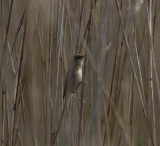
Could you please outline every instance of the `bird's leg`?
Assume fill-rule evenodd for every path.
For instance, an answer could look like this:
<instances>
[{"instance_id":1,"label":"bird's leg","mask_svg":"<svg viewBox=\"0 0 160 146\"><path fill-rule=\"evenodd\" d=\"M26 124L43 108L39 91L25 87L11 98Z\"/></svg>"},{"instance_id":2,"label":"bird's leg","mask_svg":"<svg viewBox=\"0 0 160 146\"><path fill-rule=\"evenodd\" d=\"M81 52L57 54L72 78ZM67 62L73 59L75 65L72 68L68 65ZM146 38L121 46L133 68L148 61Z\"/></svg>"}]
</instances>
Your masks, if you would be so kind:
<instances>
[{"instance_id":1,"label":"bird's leg","mask_svg":"<svg viewBox=\"0 0 160 146\"><path fill-rule=\"evenodd\" d=\"M82 81L78 83L76 87L75 91L71 92L74 93L75 93L78 88L80 85L81 84L86 84L86 81Z\"/></svg>"},{"instance_id":2,"label":"bird's leg","mask_svg":"<svg viewBox=\"0 0 160 146\"><path fill-rule=\"evenodd\" d=\"M86 82L87 81L82 81L78 83L74 91L71 92L74 94L78 88L80 84L85 84ZM85 103L84 99L83 102L82 99L77 97L73 95L71 96L73 97L79 101L84 103Z\"/></svg>"},{"instance_id":3,"label":"bird's leg","mask_svg":"<svg viewBox=\"0 0 160 146\"><path fill-rule=\"evenodd\" d=\"M82 84L86 84L88 82L86 81L81 81Z\"/></svg>"},{"instance_id":4,"label":"bird's leg","mask_svg":"<svg viewBox=\"0 0 160 146\"><path fill-rule=\"evenodd\" d=\"M85 100L81 100L83 99L77 97L73 95L71 96L81 102L85 103Z\"/></svg>"}]
</instances>

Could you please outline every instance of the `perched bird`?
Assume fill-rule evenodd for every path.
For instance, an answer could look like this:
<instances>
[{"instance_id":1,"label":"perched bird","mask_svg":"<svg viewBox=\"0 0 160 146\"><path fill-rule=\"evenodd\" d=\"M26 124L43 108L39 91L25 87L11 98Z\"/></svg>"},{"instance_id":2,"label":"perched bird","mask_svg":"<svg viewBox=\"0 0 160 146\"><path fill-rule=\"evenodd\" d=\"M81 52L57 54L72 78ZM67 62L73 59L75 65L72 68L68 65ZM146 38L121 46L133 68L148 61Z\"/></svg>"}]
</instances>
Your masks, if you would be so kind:
<instances>
[{"instance_id":1,"label":"perched bird","mask_svg":"<svg viewBox=\"0 0 160 146\"><path fill-rule=\"evenodd\" d=\"M64 88L63 96L63 100L65 99L62 104L64 103L63 108L62 106L62 111L59 122L56 133L55 134L53 141L53 145L55 144L57 137L62 121L63 116L64 114L68 99L71 97L72 93L74 93L78 87L79 83L80 85L82 81L82 69L85 56L86 55L77 54L79 55L75 55L71 63L70 63L69 67L65 81Z\"/></svg>"},{"instance_id":2,"label":"perched bird","mask_svg":"<svg viewBox=\"0 0 160 146\"><path fill-rule=\"evenodd\" d=\"M68 98L72 95L71 94L75 92L79 85L82 81L82 69L85 56L80 54L76 55L75 55L73 59L73 60L69 66L69 67L66 78L64 86L63 101L65 97Z\"/></svg>"}]
</instances>

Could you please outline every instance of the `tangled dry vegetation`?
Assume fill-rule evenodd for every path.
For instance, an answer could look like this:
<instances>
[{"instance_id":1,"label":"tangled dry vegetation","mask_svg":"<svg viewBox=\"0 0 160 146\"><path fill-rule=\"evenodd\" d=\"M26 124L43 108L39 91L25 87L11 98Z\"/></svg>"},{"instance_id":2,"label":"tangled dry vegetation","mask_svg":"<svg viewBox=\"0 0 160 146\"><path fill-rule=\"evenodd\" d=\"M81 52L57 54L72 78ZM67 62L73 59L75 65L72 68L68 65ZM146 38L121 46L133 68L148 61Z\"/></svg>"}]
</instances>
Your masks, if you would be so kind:
<instances>
[{"instance_id":1,"label":"tangled dry vegetation","mask_svg":"<svg viewBox=\"0 0 160 146\"><path fill-rule=\"evenodd\" d=\"M159 41L160 27L160 1L158 0L85 0L41 0L37 1L31 0L1 0L0 3L0 105L0 141L2 146L49 146L51 145L74 146L160 146L160 90L159 79L160 71L159 64L160 46ZM72 58L76 53L81 53L86 55L83 71L83 76L85 83L80 86L74 96L84 99L85 103L76 100L72 98L63 118L61 126L58 133L56 134L62 109L62 101L63 87L68 65Z\"/></svg>"}]
</instances>

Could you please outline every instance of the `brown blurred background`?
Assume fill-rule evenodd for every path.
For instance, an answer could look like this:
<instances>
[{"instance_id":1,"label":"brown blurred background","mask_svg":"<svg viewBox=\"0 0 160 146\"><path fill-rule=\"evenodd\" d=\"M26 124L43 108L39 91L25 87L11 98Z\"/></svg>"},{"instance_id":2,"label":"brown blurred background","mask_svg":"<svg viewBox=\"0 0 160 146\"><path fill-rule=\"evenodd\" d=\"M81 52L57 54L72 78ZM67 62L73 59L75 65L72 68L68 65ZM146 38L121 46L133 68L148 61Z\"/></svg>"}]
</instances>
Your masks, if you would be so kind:
<instances>
[{"instance_id":1,"label":"brown blurred background","mask_svg":"<svg viewBox=\"0 0 160 146\"><path fill-rule=\"evenodd\" d=\"M160 30L160 1L156 0L133 0L45 0L0 0L0 106L0 141L2 146L49 146L53 145L72 146L156 146L160 145L160 91L159 80L160 70L159 66L160 44L159 38ZM85 103L79 101L73 98L70 101L69 107L66 111L60 130L56 137L56 133L62 109L62 99L64 82L69 63L72 61L73 55L78 53L85 54L86 56L83 72L83 76L85 83L80 86L74 96L83 99ZM66 135L62 134L64 129L68 129Z\"/></svg>"}]
</instances>

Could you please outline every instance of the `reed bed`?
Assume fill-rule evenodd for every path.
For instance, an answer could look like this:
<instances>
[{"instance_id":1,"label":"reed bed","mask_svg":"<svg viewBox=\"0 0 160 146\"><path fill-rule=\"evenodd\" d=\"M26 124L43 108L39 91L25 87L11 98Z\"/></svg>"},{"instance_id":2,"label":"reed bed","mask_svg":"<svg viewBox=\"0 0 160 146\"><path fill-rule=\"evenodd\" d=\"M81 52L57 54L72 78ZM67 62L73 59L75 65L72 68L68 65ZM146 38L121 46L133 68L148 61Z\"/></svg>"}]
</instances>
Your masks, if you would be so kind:
<instances>
[{"instance_id":1,"label":"reed bed","mask_svg":"<svg viewBox=\"0 0 160 146\"><path fill-rule=\"evenodd\" d=\"M32 0L1 0L0 3L0 130L0 145L5 146L101 146L156 146L160 145L160 89L159 80L160 70L159 65L160 46L159 41L160 27L160 8L160 1L156 0L137 0L133 1L129 0L43 0L36 1ZM57 132L62 111L62 100L65 77L68 69L69 64L74 54L80 54L86 55L83 71L83 83L74 95L85 102L81 102L71 97L68 108L64 112L64 116Z\"/></svg>"}]
</instances>

